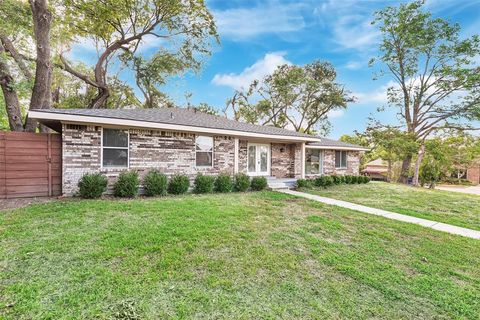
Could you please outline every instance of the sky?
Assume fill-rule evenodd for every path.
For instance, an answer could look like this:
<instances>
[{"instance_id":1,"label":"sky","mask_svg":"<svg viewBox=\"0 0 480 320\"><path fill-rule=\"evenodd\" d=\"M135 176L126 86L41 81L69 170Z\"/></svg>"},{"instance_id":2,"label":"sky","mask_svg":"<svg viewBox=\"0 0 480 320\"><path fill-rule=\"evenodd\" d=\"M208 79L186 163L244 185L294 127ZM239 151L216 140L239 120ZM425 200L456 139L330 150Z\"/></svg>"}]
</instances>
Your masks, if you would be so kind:
<instances>
[{"instance_id":1,"label":"sky","mask_svg":"<svg viewBox=\"0 0 480 320\"><path fill-rule=\"evenodd\" d=\"M261 78L274 71L277 66L286 63L301 65L317 60L328 61L333 64L337 72L338 81L356 97L356 102L350 104L346 110L332 112L329 116L332 126L329 137L338 138L344 134L351 134L356 131L363 132L371 116L383 123L399 123L394 109L388 108L383 112L377 112L378 108L386 104L386 90L392 80L386 76L373 81L373 70L367 65L370 59L378 54L379 32L371 23L375 11L390 5L396 5L400 1L360 0L282 0L206 0L207 7L214 15L221 43L212 47L212 55L206 59L202 71L198 74L188 74L181 78L172 78L163 90L179 105L186 105L185 92L191 93L190 103L195 104L204 102L220 110L224 109L226 100L233 95L235 89L247 87L252 80ZM426 7L434 16L444 18L451 22L460 24L464 38L480 32L480 0L426 0ZM91 45L79 44L72 49L72 58L91 64L96 54ZM145 42L144 47L146 54L154 51L163 44L152 39ZM133 76L127 73L121 75L125 80L133 84Z\"/></svg>"}]
</instances>

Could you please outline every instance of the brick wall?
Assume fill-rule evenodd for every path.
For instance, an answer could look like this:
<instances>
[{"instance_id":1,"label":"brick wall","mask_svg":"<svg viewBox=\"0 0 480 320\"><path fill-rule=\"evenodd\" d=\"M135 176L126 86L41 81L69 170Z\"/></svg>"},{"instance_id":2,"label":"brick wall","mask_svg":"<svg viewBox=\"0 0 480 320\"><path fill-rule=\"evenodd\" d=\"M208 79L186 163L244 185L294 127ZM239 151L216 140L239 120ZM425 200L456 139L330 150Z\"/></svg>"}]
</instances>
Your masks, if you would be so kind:
<instances>
[{"instance_id":1,"label":"brick wall","mask_svg":"<svg viewBox=\"0 0 480 320\"><path fill-rule=\"evenodd\" d=\"M468 180L474 184L478 184L480 181L480 167L478 166L473 166L467 169L467 180Z\"/></svg>"},{"instance_id":2,"label":"brick wall","mask_svg":"<svg viewBox=\"0 0 480 320\"><path fill-rule=\"evenodd\" d=\"M180 173L188 175L192 178L199 172L207 174L216 174L223 172L234 173L234 139L226 136L214 136L213 166L209 168L195 168L195 135L189 133L149 130L130 129L130 139L129 160L130 170L137 170L142 178L150 170L154 168L169 175ZM101 168L101 127L82 126L65 124L62 132L63 146L63 191L65 195L73 195L77 190L77 185L79 180L85 173L100 172L106 175L109 181L109 191L120 173L128 169L108 168Z\"/></svg>"},{"instance_id":3,"label":"brick wall","mask_svg":"<svg viewBox=\"0 0 480 320\"><path fill-rule=\"evenodd\" d=\"M347 168L335 168L335 150L324 150L323 167L323 173L327 175L338 174L340 175L345 174L355 174L355 175L359 174L360 158L360 151L347 151Z\"/></svg>"},{"instance_id":4,"label":"brick wall","mask_svg":"<svg viewBox=\"0 0 480 320\"><path fill-rule=\"evenodd\" d=\"M294 156L295 148L294 144L289 144L271 143L271 175L280 178L286 178L293 177L295 168L294 163Z\"/></svg>"}]
</instances>

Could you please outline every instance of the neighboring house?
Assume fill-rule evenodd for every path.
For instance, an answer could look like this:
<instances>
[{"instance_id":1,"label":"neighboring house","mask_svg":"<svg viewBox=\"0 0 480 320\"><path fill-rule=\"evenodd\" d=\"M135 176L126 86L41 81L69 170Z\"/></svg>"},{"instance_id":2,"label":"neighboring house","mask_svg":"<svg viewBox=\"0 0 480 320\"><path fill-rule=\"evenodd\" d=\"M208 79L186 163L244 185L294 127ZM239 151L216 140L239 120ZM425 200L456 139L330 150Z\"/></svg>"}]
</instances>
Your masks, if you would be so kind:
<instances>
[{"instance_id":1,"label":"neighboring house","mask_svg":"<svg viewBox=\"0 0 480 320\"><path fill-rule=\"evenodd\" d=\"M54 109L29 111L28 116L62 134L62 184L63 194L70 195L76 192L79 179L86 173L97 172L104 173L109 179L110 185L120 172L130 169L137 170L142 174L151 169L157 169L169 175L179 173L189 175L192 179L197 173L214 174L225 172L232 174L242 172L252 176L270 176L278 178L301 178L306 176L324 174L359 174L360 152L367 150L362 147L274 127L254 125L230 120L223 117L210 115L190 109L170 108L155 109Z\"/></svg>"},{"instance_id":2,"label":"neighboring house","mask_svg":"<svg viewBox=\"0 0 480 320\"><path fill-rule=\"evenodd\" d=\"M371 179L376 180L386 181L388 176L388 166L387 162L380 158L379 158L365 164L365 167L362 171L363 174L369 176Z\"/></svg>"},{"instance_id":3,"label":"neighboring house","mask_svg":"<svg viewBox=\"0 0 480 320\"><path fill-rule=\"evenodd\" d=\"M466 179L471 182L471 183L476 185L480 183L480 165L477 160L477 162L473 164L469 167L466 170Z\"/></svg>"}]
</instances>

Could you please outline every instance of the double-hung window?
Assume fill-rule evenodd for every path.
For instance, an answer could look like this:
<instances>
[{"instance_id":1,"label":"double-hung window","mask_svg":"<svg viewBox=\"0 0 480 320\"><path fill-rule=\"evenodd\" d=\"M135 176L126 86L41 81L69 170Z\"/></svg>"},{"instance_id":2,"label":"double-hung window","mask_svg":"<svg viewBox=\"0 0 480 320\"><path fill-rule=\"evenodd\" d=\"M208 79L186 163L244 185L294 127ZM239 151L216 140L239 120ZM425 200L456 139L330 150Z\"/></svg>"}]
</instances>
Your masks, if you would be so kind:
<instances>
[{"instance_id":1,"label":"double-hung window","mask_svg":"<svg viewBox=\"0 0 480 320\"><path fill-rule=\"evenodd\" d=\"M305 174L308 175L318 174L322 174L322 172L323 152L321 150L317 149L306 149L305 152Z\"/></svg>"},{"instance_id":2,"label":"double-hung window","mask_svg":"<svg viewBox=\"0 0 480 320\"><path fill-rule=\"evenodd\" d=\"M335 167L338 168L347 168L347 151L335 151Z\"/></svg>"},{"instance_id":3,"label":"double-hung window","mask_svg":"<svg viewBox=\"0 0 480 320\"><path fill-rule=\"evenodd\" d=\"M196 136L196 167L213 167L213 137L205 136Z\"/></svg>"},{"instance_id":4,"label":"double-hung window","mask_svg":"<svg viewBox=\"0 0 480 320\"><path fill-rule=\"evenodd\" d=\"M126 168L128 167L129 149L129 135L128 131L117 129L111 129L103 128L102 145L102 167L119 167Z\"/></svg>"}]
</instances>

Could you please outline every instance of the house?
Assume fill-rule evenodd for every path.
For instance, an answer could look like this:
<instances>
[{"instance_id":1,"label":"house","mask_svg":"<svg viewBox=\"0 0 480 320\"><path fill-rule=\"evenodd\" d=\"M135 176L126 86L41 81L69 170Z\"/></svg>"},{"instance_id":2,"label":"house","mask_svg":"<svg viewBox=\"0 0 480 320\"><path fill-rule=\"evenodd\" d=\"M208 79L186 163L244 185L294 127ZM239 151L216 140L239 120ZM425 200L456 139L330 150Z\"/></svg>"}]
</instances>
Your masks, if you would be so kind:
<instances>
[{"instance_id":1,"label":"house","mask_svg":"<svg viewBox=\"0 0 480 320\"><path fill-rule=\"evenodd\" d=\"M110 185L120 172L130 169L137 170L142 174L155 168L169 175L179 173L189 175L192 179L197 173L214 174L225 172L232 174L242 172L252 176L266 176L280 178L300 178L311 175L330 174L359 174L360 152L367 150L362 147L279 128L249 124L199 112L193 109L171 108L159 109L54 109L29 111L28 116L62 134L62 189L64 195L71 195L76 192L79 179L86 173L99 172L104 173L109 179Z\"/></svg>"},{"instance_id":2,"label":"house","mask_svg":"<svg viewBox=\"0 0 480 320\"><path fill-rule=\"evenodd\" d=\"M376 180L386 181L387 180L388 172L388 165L386 161L380 158L379 158L365 164L365 168L362 170L362 174L369 176L371 179Z\"/></svg>"}]
</instances>

